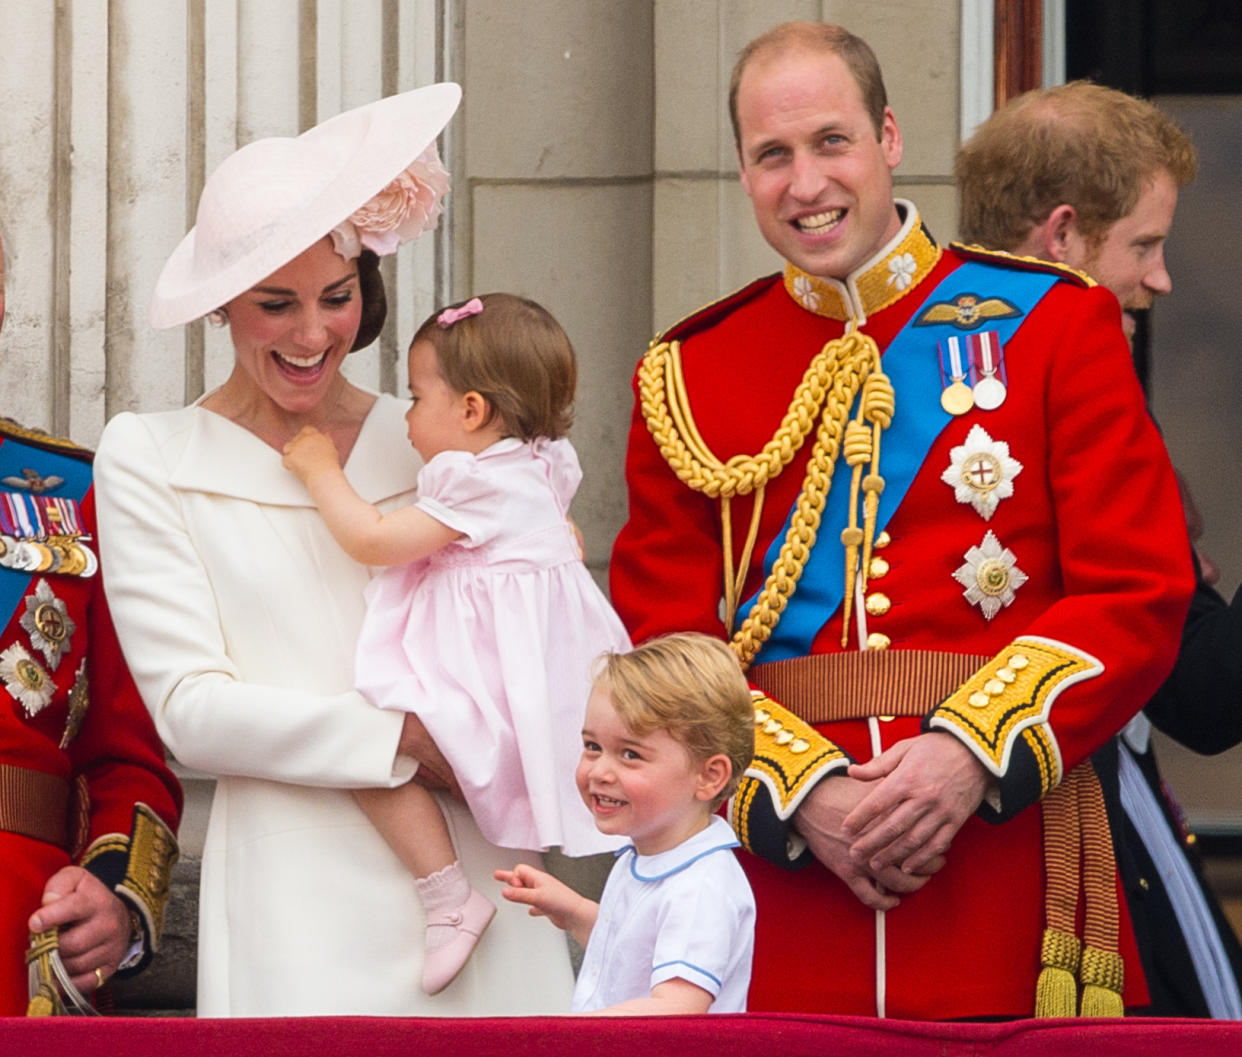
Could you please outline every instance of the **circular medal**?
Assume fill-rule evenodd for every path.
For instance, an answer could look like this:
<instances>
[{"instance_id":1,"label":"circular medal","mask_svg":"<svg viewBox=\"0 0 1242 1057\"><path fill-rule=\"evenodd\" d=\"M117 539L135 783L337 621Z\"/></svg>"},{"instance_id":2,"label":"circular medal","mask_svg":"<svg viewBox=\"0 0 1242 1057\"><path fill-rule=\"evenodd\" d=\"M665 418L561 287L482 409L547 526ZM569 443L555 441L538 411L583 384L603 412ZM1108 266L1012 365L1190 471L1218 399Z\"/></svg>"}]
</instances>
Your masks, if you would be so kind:
<instances>
[{"instance_id":1,"label":"circular medal","mask_svg":"<svg viewBox=\"0 0 1242 1057\"><path fill-rule=\"evenodd\" d=\"M987 375L976 384L973 391L974 403L983 410L992 410L997 408L1006 400L1007 390L1003 383L993 375Z\"/></svg>"},{"instance_id":2,"label":"circular medal","mask_svg":"<svg viewBox=\"0 0 1242 1057\"><path fill-rule=\"evenodd\" d=\"M85 567L85 561L81 553L81 547L74 542L69 542L63 545L65 556L59 571L65 575L75 576L80 574Z\"/></svg>"},{"instance_id":3,"label":"circular medal","mask_svg":"<svg viewBox=\"0 0 1242 1057\"><path fill-rule=\"evenodd\" d=\"M35 571L40 572L45 572L50 570L55 562L55 557L51 549L44 543L37 541L30 541L29 545L35 550L39 557L39 563Z\"/></svg>"},{"instance_id":4,"label":"circular medal","mask_svg":"<svg viewBox=\"0 0 1242 1057\"><path fill-rule=\"evenodd\" d=\"M60 571L65 559L65 551L63 547L60 543L50 540L44 544L51 552L53 556L53 562L48 572L56 573Z\"/></svg>"},{"instance_id":5,"label":"circular medal","mask_svg":"<svg viewBox=\"0 0 1242 1057\"><path fill-rule=\"evenodd\" d=\"M90 548L83 545L79 545L85 560L85 566L80 575L87 577L93 576L99 568L99 562L97 557Z\"/></svg>"},{"instance_id":6,"label":"circular medal","mask_svg":"<svg viewBox=\"0 0 1242 1057\"><path fill-rule=\"evenodd\" d=\"M969 386L961 381L955 381L943 390L940 401L943 409L948 413L956 416L968 412L974 406L974 396Z\"/></svg>"},{"instance_id":7,"label":"circular medal","mask_svg":"<svg viewBox=\"0 0 1242 1057\"><path fill-rule=\"evenodd\" d=\"M33 572L37 570L42 559L37 549L28 541L22 540L17 543L14 553L14 563L12 567L21 571Z\"/></svg>"}]
</instances>

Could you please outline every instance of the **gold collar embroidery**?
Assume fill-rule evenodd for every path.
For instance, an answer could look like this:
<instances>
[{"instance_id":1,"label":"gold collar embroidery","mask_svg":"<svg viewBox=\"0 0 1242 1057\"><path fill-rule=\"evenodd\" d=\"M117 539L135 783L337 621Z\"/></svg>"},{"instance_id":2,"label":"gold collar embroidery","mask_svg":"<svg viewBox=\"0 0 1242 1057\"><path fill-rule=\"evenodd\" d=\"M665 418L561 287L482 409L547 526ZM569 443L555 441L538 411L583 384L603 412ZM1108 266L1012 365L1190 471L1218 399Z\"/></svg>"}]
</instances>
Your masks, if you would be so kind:
<instances>
[{"instance_id":1,"label":"gold collar embroidery","mask_svg":"<svg viewBox=\"0 0 1242 1057\"><path fill-rule=\"evenodd\" d=\"M899 233L876 256L842 280L819 278L803 271L791 263L785 265L784 288L798 304L815 314L838 320L854 319L859 326L865 323L868 316L893 304L919 284L939 261L942 251L923 228L917 209L908 200L896 199L896 205L905 218Z\"/></svg>"}]
</instances>

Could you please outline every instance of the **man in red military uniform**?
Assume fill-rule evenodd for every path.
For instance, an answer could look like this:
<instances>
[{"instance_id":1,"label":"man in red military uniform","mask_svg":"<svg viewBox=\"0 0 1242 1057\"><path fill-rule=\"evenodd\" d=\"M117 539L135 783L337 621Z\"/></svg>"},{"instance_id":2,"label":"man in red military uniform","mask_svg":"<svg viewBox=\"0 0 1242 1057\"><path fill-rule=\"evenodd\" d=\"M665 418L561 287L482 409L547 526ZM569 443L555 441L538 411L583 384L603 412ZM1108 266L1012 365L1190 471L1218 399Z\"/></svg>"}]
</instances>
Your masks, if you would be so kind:
<instances>
[{"instance_id":1,"label":"man in red military uniform","mask_svg":"<svg viewBox=\"0 0 1242 1057\"><path fill-rule=\"evenodd\" d=\"M26 1013L28 988L25 956L31 933L58 927L60 956L72 983L83 993L94 992L116 973L141 969L158 943L182 803L180 786L165 764L162 746L122 659L100 583L89 451L0 419L0 760L0 1004L0 1016ZM0 325L4 314L4 248L0 241Z\"/></svg>"},{"instance_id":2,"label":"man in red military uniform","mask_svg":"<svg viewBox=\"0 0 1242 1057\"><path fill-rule=\"evenodd\" d=\"M901 136L871 49L839 27L795 22L775 28L742 51L729 93L742 179L763 234L788 265L682 322L655 341L637 370L638 401L627 459L630 516L612 555L612 597L635 639L682 627L729 635L758 689L756 758L730 808L759 908L750 1008L932 1018L1115 1013L1146 998L1116 883L1098 783L1083 761L1136 711L1168 670L1193 580L1175 481L1129 365L1115 298L1073 271L935 244L912 203L893 200L891 171L901 159Z\"/></svg>"},{"instance_id":3,"label":"man in red military uniform","mask_svg":"<svg viewBox=\"0 0 1242 1057\"><path fill-rule=\"evenodd\" d=\"M1103 86L1080 81L1023 94L992 115L958 152L955 169L959 191L961 232L968 241L1079 268L1118 296L1128 336L1136 329L1132 311L1144 311L1173 288L1163 253L1181 191L1196 177L1196 154L1188 135L1151 103ZM1199 752L1221 752L1242 742L1242 671L1235 648L1242 640L1242 590L1228 605L1212 586L1218 573L1203 557L1174 670L1155 697L1094 760L1107 791L1110 780L1118 795L1113 836L1150 995L1152 1015L1242 1019L1242 949L1198 865L1194 835L1187 831L1159 770L1150 739L1151 726ZM1203 525L1189 493L1182 491L1192 543Z\"/></svg>"}]
</instances>

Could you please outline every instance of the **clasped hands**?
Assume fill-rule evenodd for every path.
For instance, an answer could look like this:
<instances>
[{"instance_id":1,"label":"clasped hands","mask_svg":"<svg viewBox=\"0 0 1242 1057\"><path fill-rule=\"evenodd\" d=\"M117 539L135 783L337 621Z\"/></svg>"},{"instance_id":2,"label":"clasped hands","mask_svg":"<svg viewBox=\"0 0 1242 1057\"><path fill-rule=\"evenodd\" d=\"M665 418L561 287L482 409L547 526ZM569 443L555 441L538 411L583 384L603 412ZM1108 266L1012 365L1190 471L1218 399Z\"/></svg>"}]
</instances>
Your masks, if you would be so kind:
<instances>
[{"instance_id":1,"label":"clasped hands","mask_svg":"<svg viewBox=\"0 0 1242 1057\"><path fill-rule=\"evenodd\" d=\"M851 765L846 774L830 775L817 783L795 813L793 824L817 859L843 882L864 905L877 910L891 910L899 904L899 897L918 891L942 866L954 836L983 800L991 777L967 747L949 734L929 732L899 742L866 763Z\"/></svg>"}]
</instances>

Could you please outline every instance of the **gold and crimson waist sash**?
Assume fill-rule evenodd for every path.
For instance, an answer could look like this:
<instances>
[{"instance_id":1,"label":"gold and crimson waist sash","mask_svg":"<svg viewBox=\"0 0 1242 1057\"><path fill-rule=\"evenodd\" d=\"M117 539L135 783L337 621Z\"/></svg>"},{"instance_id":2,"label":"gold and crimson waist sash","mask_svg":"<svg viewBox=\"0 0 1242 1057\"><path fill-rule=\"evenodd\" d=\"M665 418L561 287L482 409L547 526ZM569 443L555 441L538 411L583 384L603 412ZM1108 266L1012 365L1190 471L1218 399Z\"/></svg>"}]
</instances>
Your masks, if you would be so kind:
<instances>
[{"instance_id":1,"label":"gold and crimson waist sash","mask_svg":"<svg viewBox=\"0 0 1242 1057\"><path fill-rule=\"evenodd\" d=\"M871 716L923 717L993 658L988 656L925 650L886 650L812 655L753 665L747 676L765 694L808 723L819 724Z\"/></svg>"},{"instance_id":2,"label":"gold and crimson waist sash","mask_svg":"<svg viewBox=\"0 0 1242 1057\"><path fill-rule=\"evenodd\" d=\"M10 765L0 765L0 830L18 834L63 848L67 847L67 817L71 786L64 779L46 773Z\"/></svg>"}]
</instances>

